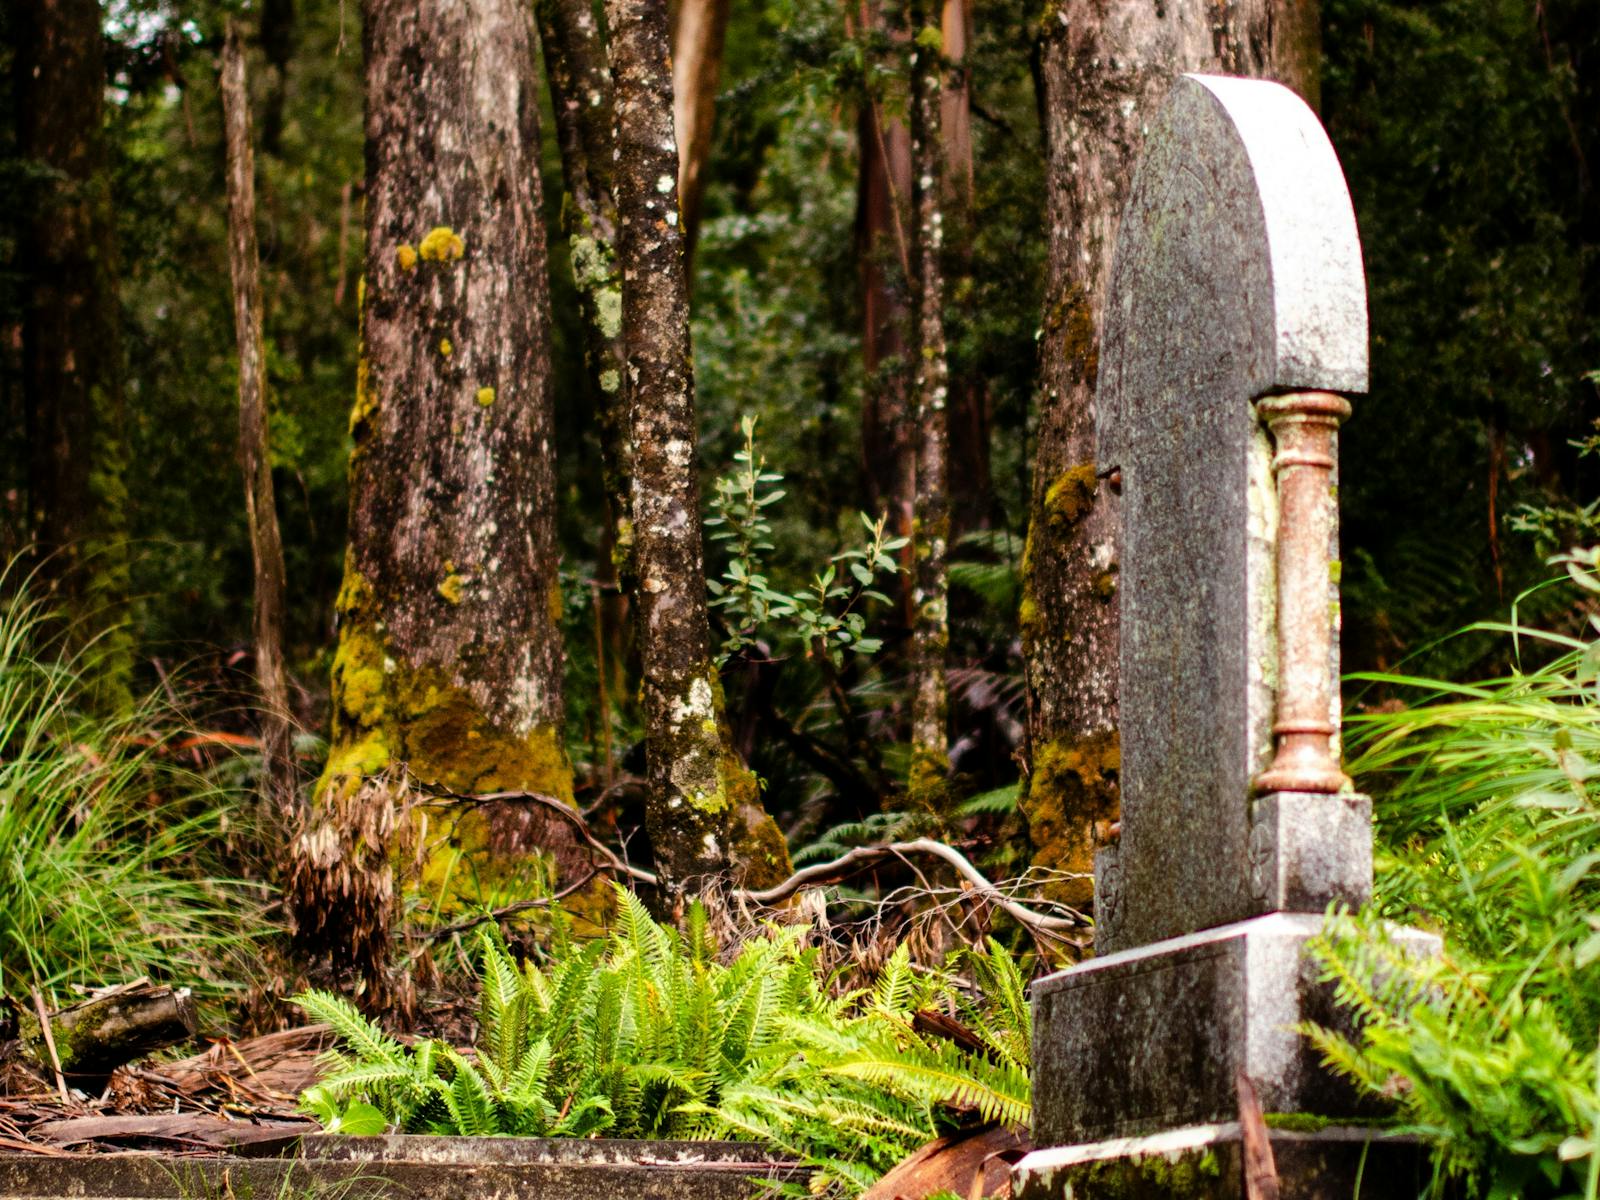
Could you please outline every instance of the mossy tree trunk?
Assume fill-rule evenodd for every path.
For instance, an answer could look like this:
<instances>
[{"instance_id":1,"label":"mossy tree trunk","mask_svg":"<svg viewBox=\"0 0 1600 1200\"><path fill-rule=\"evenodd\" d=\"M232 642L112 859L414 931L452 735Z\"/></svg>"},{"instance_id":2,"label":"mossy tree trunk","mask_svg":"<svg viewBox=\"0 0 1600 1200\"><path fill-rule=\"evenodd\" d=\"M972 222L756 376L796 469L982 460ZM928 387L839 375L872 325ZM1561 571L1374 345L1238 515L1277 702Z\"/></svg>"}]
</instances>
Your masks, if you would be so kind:
<instances>
[{"instance_id":1,"label":"mossy tree trunk","mask_svg":"<svg viewBox=\"0 0 1600 1200\"><path fill-rule=\"evenodd\" d=\"M610 509L612 565L624 595L632 590L632 447L621 315L621 278L616 259L617 217L614 184L614 96L606 45L592 5L586 0L538 0L536 9L566 189L563 217L574 279L584 317L585 355L599 423L605 491Z\"/></svg>"},{"instance_id":2,"label":"mossy tree trunk","mask_svg":"<svg viewBox=\"0 0 1600 1200\"><path fill-rule=\"evenodd\" d=\"M1317 0L1234 0L1222 5L1190 0L1154 5L1145 0L1054 0L1041 31L1039 76L1045 140L1048 254L1037 407L1038 432L1020 619L1027 685L1029 762L1024 801L1039 866L1079 874L1058 888L1060 898L1084 904L1092 897L1092 853L1112 836L1118 812L1119 738L1117 728L1117 464L1094 461L1094 403L1100 314L1117 226L1144 128L1178 74L1193 70L1277 78L1316 103L1320 38Z\"/></svg>"},{"instance_id":3,"label":"mossy tree trunk","mask_svg":"<svg viewBox=\"0 0 1600 1200\"><path fill-rule=\"evenodd\" d=\"M949 771L947 654L948 646L948 542L951 522L948 488L948 367L944 320L944 286L942 273L944 148L941 132L943 75L938 13L928 4L913 0L906 6L911 38L910 105L914 227L913 252L916 333L913 392L917 451L914 534L915 573L913 586L911 752L908 792L912 802L936 809L943 808Z\"/></svg>"},{"instance_id":4,"label":"mossy tree trunk","mask_svg":"<svg viewBox=\"0 0 1600 1200\"><path fill-rule=\"evenodd\" d=\"M679 152L679 195L685 242L686 272L690 272L697 238L715 115L715 107L731 0L680 0L672 15L672 57L675 131Z\"/></svg>"},{"instance_id":5,"label":"mossy tree trunk","mask_svg":"<svg viewBox=\"0 0 1600 1200\"><path fill-rule=\"evenodd\" d=\"M704 574L694 394L682 233L679 214L666 0L606 0L616 107L616 193L621 222L618 248L623 280L623 325L631 393L635 464L633 502L648 775L647 822L668 911L681 914L687 893L736 867L753 884L786 876L789 864L782 837L761 807L757 779L732 748L717 669L712 659Z\"/></svg>"},{"instance_id":6,"label":"mossy tree trunk","mask_svg":"<svg viewBox=\"0 0 1600 1200\"><path fill-rule=\"evenodd\" d=\"M29 0L15 8L15 78L18 155L32 167L34 183L18 202L23 210L17 260L23 278L22 377L27 430L30 531L39 552L41 574L68 625L68 645L81 653L91 700L105 710L128 705L133 646L124 622L128 585L122 371L114 212L103 138L105 71L100 5L96 0Z\"/></svg>"},{"instance_id":7,"label":"mossy tree trunk","mask_svg":"<svg viewBox=\"0 0 1600 1200\"><path fill-rule=\"evenodd\" d=\"M323 874L344 879L318 815L345 812L368 778L402 765L423 782L461 792L530 791L570 800L573 780L564 747L546 243L542 221L532 13L518 0L368 0L365 9L367 195L362 357L351 424L349 547L338 606L338 646L332 673L333 742L303 849L333 863ZM414 811L401 831L417 839L421 894L449 902L524 893L538 818L525 807L504 803ZM310 885L300 915L303 942L337 944L343 936Z\"/></svg>"},{"instance_id":8,"label":"mossy tree trunk","mask_svg":"<svg viewBox=\"0 0 1600 1200\"><path fill-rule=\"evenodd\" d=\"M271 469L267 414L267 387L256 214L251 114L244 53L236 22L227 20L220 86L226 136L229 245L239 366L239 448L254 569L253 616L256 673L261 705L260 724L263 752L263 796L270 812L289 829L297 817L297 784L292 748L292 729L282 635L285 586L285 567Z\"/></svg>"}]
</instances>

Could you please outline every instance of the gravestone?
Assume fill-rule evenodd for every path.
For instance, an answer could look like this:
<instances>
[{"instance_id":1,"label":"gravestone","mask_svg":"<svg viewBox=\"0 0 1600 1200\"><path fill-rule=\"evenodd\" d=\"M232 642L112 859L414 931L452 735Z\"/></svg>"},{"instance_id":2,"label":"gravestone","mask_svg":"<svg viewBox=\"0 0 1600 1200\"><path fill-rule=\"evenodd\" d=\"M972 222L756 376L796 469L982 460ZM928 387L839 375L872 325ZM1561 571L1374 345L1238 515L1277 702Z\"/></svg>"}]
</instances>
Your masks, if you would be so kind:
<instances>
[{"instance_id":1,"label":"gravestone","mask_svg":"<svg viewBox=\"0 0 1600 1200\"><path fill-rule=\"evenodd\" d=\"M1304 950L1329 902L1363 903L1371 891L1370 800L1353 792L1338 766L1336 428L1367 383L1366 297L1359 242L1347 186L1317 117L1291 91L1271 82L1192 75L1179 78L1148 135L1123 216L1104 316L1097 398L1098 466L1121 471L1121 837L1096 859L1097 958L1034 986L1034 1153L1017 1168L1023 1197L1092 1196L1154 1143L1168 1159L1216 1165L1238 1159L1237 1075L1248 1075L1265 1111L1350 1119L1368 1114L1361 1097L1325 1072L1293 1024L1340 1019ZM1279 1155L1309 1164L1304 1177L1336 1181L1357 1140L1294 1135ZM1221 1166L1220 1189L1196 1194L1238 1195L1239 1173ZM1433 939L1410 931L1400 936L1426 953Z\"/></svg>"}]
</instances>

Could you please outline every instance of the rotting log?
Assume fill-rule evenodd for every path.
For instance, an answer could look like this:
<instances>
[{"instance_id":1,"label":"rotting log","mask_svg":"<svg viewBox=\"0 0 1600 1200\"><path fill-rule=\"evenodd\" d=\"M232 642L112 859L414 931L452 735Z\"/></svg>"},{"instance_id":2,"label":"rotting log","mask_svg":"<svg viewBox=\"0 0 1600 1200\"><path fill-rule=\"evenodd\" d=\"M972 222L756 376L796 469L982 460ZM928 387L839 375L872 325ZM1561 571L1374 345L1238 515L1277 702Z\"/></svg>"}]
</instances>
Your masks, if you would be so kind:
<instances>
[{"instance_id":1,"label":"rotting log","mask_svg":"<svg viewBox=\"0 0 1600 1200\"><path fill-rule=\"evenodd\" d=\"M196 1009L189 990L143 983L106 991L48 1016L49 1038L47 1042L40 1017L23 1005L18 1017L18 1036L26 1054L49 1072L58 1067L69 1082L78 1083L103 1078L118 1066L193 1037L197 1027Z\"/></svg>"}]
</instances>

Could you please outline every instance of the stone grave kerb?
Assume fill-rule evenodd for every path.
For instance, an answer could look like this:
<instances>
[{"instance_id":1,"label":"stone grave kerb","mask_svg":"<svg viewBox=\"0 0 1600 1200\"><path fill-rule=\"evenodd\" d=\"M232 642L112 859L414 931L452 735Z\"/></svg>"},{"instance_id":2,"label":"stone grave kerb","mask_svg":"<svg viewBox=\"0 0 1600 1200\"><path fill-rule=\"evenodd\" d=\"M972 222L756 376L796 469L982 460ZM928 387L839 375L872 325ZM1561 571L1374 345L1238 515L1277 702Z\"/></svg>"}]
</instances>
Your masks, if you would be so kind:
<instances>
[{"instance_id":1,"label":"stone grave kerb","mask_svg":"<svg viewBox=\"0 0 1600 1200\"><path fill-rule=\"evenodd\" d=\"M1371 1115L1371 1104L1325 1070L1295 1025L1344 1023L1306 948L1330 902L1363 903L1371 893L1371 805L1339 770L1337 428L1368 383L1366 292L1356 220L1338 160L1317 118L1294 93L1272 82L1194 75L1179 78L1148 132L1121 222L1104 314L1097 391L1097 472L1121 479L1119 551L1121 834L1096 860L1096 958L1034 984L1034 1151L1016 1171L1019 1196L1065 1196L1087 1165L1124 1161L1151 1137L1204 1148L1238 1140L1238 1078L1249 1078L1264 1110L1335 1118ZM1437 942L1414 930L1396 936L1426 954Z\"/></svg>"}]
</instances>

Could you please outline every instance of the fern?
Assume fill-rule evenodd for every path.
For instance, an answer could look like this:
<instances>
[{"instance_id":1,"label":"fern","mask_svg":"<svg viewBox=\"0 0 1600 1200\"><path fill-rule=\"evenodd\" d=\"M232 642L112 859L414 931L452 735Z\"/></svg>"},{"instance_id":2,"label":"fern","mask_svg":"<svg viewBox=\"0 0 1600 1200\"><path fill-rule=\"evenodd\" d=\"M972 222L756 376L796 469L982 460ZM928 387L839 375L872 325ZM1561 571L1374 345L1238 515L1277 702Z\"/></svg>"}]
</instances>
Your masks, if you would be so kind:
<instances>
[{"instance_id":1,"label":"fern","mask_svg":"<svg viewBox=\"0 0 1600 1200\"><path fill-rule=\"evenodd\" d=\"M406 1048L338 997L308 992L297 1003L332 1026L345 1052L329 1056L327 1079L303 1098L306 1109L331 1126L377 1109L390 1127L405 1131L484 1135L755 1139L808 1161L818 1190L852 1195L966 1114L1022 1126L1028 1121L1028 1026L1022 974L999 944L950 960L944 971L915 970L904 946L891 956L871 989L833 996L804 928L770 928L726 959L702 911L692 908L682 932L658 924L632 893L620 893L618 923L609 938L582 946L558 936L552 962L517 964L491 926L480 927L475 946L481 982L475 1053L426 1040ZM915 1013L934 1004L950 1009L976 1034L982 1047L976 1053L916 1032ZM958 966L970 969L977 991L955 978Z\"/></svg>"}]
</instances>

